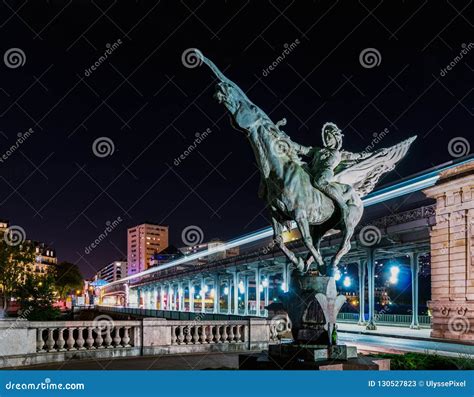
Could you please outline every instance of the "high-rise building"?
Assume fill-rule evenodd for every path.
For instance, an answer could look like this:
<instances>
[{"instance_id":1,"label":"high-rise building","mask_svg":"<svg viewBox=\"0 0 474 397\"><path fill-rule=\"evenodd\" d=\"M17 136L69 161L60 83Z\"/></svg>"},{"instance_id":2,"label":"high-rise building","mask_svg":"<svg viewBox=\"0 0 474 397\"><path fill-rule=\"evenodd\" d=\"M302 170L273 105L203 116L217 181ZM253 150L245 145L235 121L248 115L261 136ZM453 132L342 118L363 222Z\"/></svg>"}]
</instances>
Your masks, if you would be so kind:
<instances>
[{"instance_id":1,"label":"high-rise building","mask_svg":"<svg viewBox=\"0 0 474 397\"><path fill-rule=\"evenodd\" d=\"M128 274L131 275L141 272L147 269L154 254L160 252L168 247L168 226L163 226L149 223L145 223L128 229L127 244Z\"/></svg>"},{"instance_id":2,"label":"high-rise building","mask_svg":"<svg viewBox=\"0 0 474 397\"><path fill-rule=\"evenodd\" d=\"M119 280L127 275L127 261L115 261L100 269L96 274L95 281L99 280L103 280L109 283L115 281Z\"/></svg>"}]
</instances>

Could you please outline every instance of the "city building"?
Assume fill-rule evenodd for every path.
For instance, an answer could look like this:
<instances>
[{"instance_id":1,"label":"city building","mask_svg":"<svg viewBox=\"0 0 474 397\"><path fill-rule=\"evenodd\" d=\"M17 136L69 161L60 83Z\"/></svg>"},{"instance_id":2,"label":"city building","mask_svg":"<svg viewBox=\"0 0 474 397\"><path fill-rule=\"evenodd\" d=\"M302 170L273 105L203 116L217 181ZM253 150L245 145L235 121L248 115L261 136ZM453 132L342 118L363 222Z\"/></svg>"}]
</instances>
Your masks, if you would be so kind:
<instances>
[{"instance_id":1,"label":"city building","mask_svg":"<svg viewBox=\"0 0 474 397\"><path fill-rule=\"evenodd\" d=\"M198 245L190 246L183 247L178 249L185 255L189 255L208 250L210 251L210 254L205 257L199 259L195 261L195 264L202 264L214 261L237 256L240 254L240 248L236 247L225 249L224 250L225 242L219 239L213 239L207 243L202 243Z\"/></svg>"},{"instance_id":2,"label":"city building","mask_svg":"<svg viewBox=\"0 0 474 397\"><path fill-rule=\"evenodd\" d=\"M128 229L127 238L127 251L128 273L130 275L141 272L149 268L151 260L154 254L162 251L168 247L168 227L150 223L145 223Z\"/></svg>"},{"instance_id":3,"label":"city building","mask_svg":"<svg viewBox=\"0 0 474 397\"><path fill-rule=\"evenodd\" d=\"M36 273L40 273L42 274L46 273L52 269L53 267L57 265L57 258L55 250L44 243L40 242L33 241L32 244L34 245L35 257L35 261L31 270Z\"/></svg>"},{"instance_id":4,"label":"city building","mask_svg":"<svg viewBox=\"0 0 474 397\"><path fill-rule=\"evenodd\" d=\"M154 253L152 256L150 263L150 267L153 267L161 265L177 259L181 257L183 257L183 253L179 250L173 245L169 245L167 248L162 251L158 253Z\"/></svg>"},{"instance_id":5,"label":"city building","mask_svg":"<svg viewBox=\"0 0 474 397\"><path fill-rule=\"evenodd\" d=\"M127 274L127 261L113 261L113 262L105 266L98 271L94 277L94 281L101 280L108 282L116 281L126 276Z\"/></svg>"}]
</instances>

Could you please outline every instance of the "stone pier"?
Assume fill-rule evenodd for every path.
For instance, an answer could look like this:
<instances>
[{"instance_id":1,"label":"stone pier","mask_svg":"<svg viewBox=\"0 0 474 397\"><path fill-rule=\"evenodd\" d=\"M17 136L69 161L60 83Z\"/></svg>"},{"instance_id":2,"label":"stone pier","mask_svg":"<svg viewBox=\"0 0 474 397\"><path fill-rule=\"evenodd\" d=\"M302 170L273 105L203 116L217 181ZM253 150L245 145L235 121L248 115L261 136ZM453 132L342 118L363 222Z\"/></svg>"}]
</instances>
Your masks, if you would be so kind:
<instances>
[{"instance_id":1,"label":"stone pier","mask_svg":"<svg viewBox=\"0 0 474 397\"><path fill-rule=\"evenodd\" d=\"M474 161L442 172L436 185L423 191L427 196L436 199L436 222L431 231L431 266L432 288L431 300L428 305L432 312L432 337L471 341L474 341L474 273L473 250L474 188Z\"/></svg>"}]
</instances>

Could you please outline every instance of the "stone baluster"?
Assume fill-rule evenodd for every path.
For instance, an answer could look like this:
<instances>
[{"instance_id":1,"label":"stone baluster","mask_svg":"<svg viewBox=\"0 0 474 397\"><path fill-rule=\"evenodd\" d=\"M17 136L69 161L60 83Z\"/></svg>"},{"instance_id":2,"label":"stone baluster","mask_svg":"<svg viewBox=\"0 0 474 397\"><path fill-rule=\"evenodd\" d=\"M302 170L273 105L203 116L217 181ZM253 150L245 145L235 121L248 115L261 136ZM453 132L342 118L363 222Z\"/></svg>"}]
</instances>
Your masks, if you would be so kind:
<instances>
[{"instance_id":1,"label":"stone baluster","mask_svg":"<svg viewBox=\"0 0 474 397\"><path fill-rule=\"evenodd\" d=\"M63 335L65 328L59 328L58 331L58 338L56 342L58 352L59 351L65 351L67 350L63 347L65 346L65 341Z\"/></svg>"},{"instance_id":2,"label":"stone baluster","mask_svg":"<svg viewBox=\"0 0 474 397\"><path fill-rule=\"evenodd\" d=\"M214 327L211 325L212 326L208 326L208 330L207 343L208 343L212 344L216 342L214 340L214 336L213 329Z\"/></svg>"},{"instance_id":3,"label":"stone baluster","mask_svg":"<svg viewBox=\"0 0 474 397\"><path fill-rule=\"evenodd\" d=\"M78 336L76 340L76 342L78 350L84 350L87 348L83 347L85 342L85 341L83 337L83 333L84 327L79 327L78 330Z\"/></svg>"},{"instance_id":4,"label":"stone baluster","mask_svg":"<svg viewBox=\"0 0 474 397\"><path fill-rule=\"evenodd\" d=\"M122 347L120 343L121 341L120 332L120 328L118 327L116 327L113 339L114 347L119 348L121 348Z\"/></svg>"},{"instance_id":5,"label":"stone baluster","mask_svg":"<svg viewBox=\"0 0 474 397\"><path fill-rule=\"evenodd\" d=\"M96 340L95 338L96 348L98 349L102 349L104 348L103 343L102 330L104 330L100 327L96 327L95 332L96 330Z\"/></svg>"},{"instance_id":6,"label":"stone baluster","mask_svg":"<svg viewBox=\"0 0 474 397\"><path fill-rule=\"evenodd\" d=\"M193 343L196 344L197 344L199 340L199 336L198 329L199 327L194 325L193 327L192 325L193 335Z\"/></svg>"},{"instance_id":7,"label":"stone baluster","mask_svg":"<svg viewBox=\"0 0 474 397\"><path fill-rule=\"evenodd\" d=\"M104 340L105 348L113 348L112 343L112 341L111 332L113 328L109 325L107 325L105 331L105 336Z\"/></svg>"},{"instance_id":8,"label":"stone baluster","mask_svg":"<svg viewBox=\"0 0 474 397\"><path fill-rule=\"evenodd\" d=\"M223 325L222 327L223 331L222 334L222 338L221 338L223 343L227 343L228 341L228 336L226 328L227 328L227 325Z\"/></svg>"},{"instance_id":9,"label":"stone baluster","mask_svg":"<svg viewBox=\"0 0 474 397\"><path fill-rule=\"evenodd\" d=\"M55 342L53 337L53 333L54 329L52 328L48 328L48 335L46 343L47 349L49 351L54 351Z\"/></svg>"},{"instance_id":10,"label":"stone baluster","mask_svg":"<svg viewBox=\"0 0 474 397\"><path fill-rule=\"evenodd\" d=\"M192 340L191 329L191 327L190 326L186 326L185 329L185 334L186 332L185 338L186 344L190 344Z\"/></svg>"},{"instance_id":11,"label":"stone baluster","mask_svg":"<svg viewBox=\"0 0 474 397\"><path fill-rule=\"evenodd\" d=\"M87 327L87 337L85 341L86 343L86 348L90 350L93 349L95 349L94 343L93 332L93 327Z\"/></svg>"},{"instance_id":12,"label":"stone baluster","mask_svg":"<svg viewBox=\"0 0 474 397\"><path fill-rule=\"evenodd\" d=\"M184 335L185 326L179 326L178 337L178 344L183 344L183 343L185 339L185 333Z\"/></svg>"},{"instance_id":13,"label":"stone baluster","mask_svg":"<svg viewBox=\"0 0 474 397\"><path fill-rule=\"evenodd\" d=\"M240 330L241 326L239 325L238 325L234 328L236 329L235 338L236 342L241 342L241 335Z\"/></svg>"},{"instance_id":14,"label":"stone baluster","mask_svg":"<svg viewBox=\"0 0 474 397\"><path fill-rule=\"evenodd\" d=\"M221 343L221 338L220 327L221 326L217 325L215 327L215 339L216 343Z\"/></svg>"},{"instance_id":15,"label":"stone baluster","mask_svg":"<svg viewBox=\"0 0 474 397\"><path fill-rule=\"evenodd\" d=\"M45 345L45 343L43 337L43 333L44 329L42 328L38 328L37 331L37 342L36 344L37 352L44 352L45 350L43 349Z\"/></svg>"},{"instance_id":16,"label":"stone baluster","mask_svg":"<svg viewBox=\"0 0 474 397\"><path fill-rule=\"evenodd\" d=\"M235 343L234 336L234 325L230 325L229 328L229 342L231 343Z\"/></svg>"},{"instance_id":17,"label":"stone baluster","mask_svg":"<svg viewBox=\"0 0 474 397\"><path fill-rule=\"evenodd\" d=\"M73 334L73 333L75 329L74 327L70 327L72 328L68 328L68 338L66 342L67 348L67 350L72 351L76 350L75 346L74 348L75 342Z\"/></svg>"},{"instance_id":18,"label":"stone baluster","mask_svg":"<svg viewBox=\"0 0 474 397\"><path fill-rule=\"evenodd\" d=\"M129 326L125 326L124 329L124 334L122 338L122 341L123 347L130 347L130 343L129 345L130 339L129 332L130 328Z\"/></svg>"},{"instance_id":19,"label":"stone baluster","mask_svg":"<svg viewBox=\"0 0 474 397\"><path fill-rule=\"evenodd\" d=\"M171 343L172 345L176 345L177 343L177 338L176 331L177 327L175 326L171 326Z\"/></svg>"},{"instance_id":20,"label":"stone baluster","mask_svg":"<svg viewBox=\"0 0 474 397\"><path fill-rule=\"evenodd\" d=\"M206 328L206 326L201 326L200 329L201 329L201 333L200 340L202 344L203 344L207 343Z\"/></svg>"}]
</instances>

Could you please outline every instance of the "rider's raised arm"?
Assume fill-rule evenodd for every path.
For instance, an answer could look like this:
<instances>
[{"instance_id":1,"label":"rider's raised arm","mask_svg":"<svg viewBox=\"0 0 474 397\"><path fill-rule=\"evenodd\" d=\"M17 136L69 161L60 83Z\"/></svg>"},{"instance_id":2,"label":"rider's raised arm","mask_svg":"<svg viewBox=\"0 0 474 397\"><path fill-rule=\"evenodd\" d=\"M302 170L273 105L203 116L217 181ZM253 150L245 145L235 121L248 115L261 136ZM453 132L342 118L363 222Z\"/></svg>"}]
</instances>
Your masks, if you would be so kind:
<instances>
[{"instance_id":1,"label":"rider's raised arm","mask_svg":"<svg viewBox=\"0 0 474 397\"><path fill-rule=\"evenodd\" d=\"M341 159L342 161L347 160L361 160L369 157L373 154L369 152L353 153L346 151L341 151Z\"/></svg>"}]
</instances>

